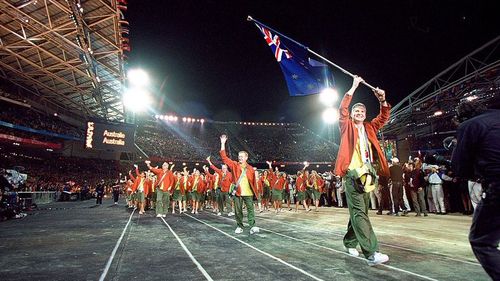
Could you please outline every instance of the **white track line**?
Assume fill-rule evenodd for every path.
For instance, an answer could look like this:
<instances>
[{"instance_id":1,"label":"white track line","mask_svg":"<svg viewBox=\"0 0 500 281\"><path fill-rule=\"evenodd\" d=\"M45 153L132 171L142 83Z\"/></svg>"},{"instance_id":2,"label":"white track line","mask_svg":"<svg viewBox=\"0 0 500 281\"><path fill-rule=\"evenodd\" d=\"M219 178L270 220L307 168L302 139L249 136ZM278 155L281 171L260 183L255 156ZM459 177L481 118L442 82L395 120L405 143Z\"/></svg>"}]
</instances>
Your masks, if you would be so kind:
<instances>
[{"instance_id":1,"label":"white track line","mask_svg":"<svg viewBox=\"0 0 500 281\"><path fill-rule=\"evenodd\" d=\"M363 261L366 262L366 259L359 257L354 257L343 251L340 251L335 249L320 245L315 243L300 239L296 238L270 230L264 228L260 228L260 229L271 233L297 241L308 244L327 250L345 255L349 257L355 258ZM381 266L397 271L405 273L411 275L419 277L426 280L434 281L438 281L438 279L436 279L423 275L409 271L398 268L384 264L383 264L378 265ZM233 221L233 219L224 217L221 218L227 219Z\"/></svg>"},{"instance_id":2,"label":"white track line","mask_svg":"<svg viewBox=\"0 0 500 281\"><path fill-rule=\"evenodd\" d=\"M444 244L442 243L448 244L452 246L457 246L457 244L460 244L461 246L468 247L470 243L466 242L452 242L440 240L433 239L431 238L419 237L419 240L430 241L428 242ZM382 230L378 227L377 227L372 224L373 228L376 233L379 233L391 235L393 233ZM345 226L346 228L346 224L337 223L333 222L325 222L325 224L341 226ZM391 225L391 227L401 228L405 229L409 229L413 231L418 230L414 228L409 228ZM293 218L297 220L308 221L312 221L317 222L312 219L302 218ZM432 230L423 230L426 231L434 231ZM261 216L255 216L261 218L263 217ZM437 230L436 233L438 233ZM380 217L375 217L378 218Z\"/></svg>"},{"instance_id":3,"label":"white track line","mask_svg":"<svg viewBox=\"0 0 500 281\"><path fill-rule=\"evenodd\" d=\"M444 259L452 260L454 261L472 265L477 266L481 266L479 263L465 260L456 259L441 253L437 252L427 252L427 253L404 247L385 243L379 242L379 244L387 247L394 248L411 252L419 254L431 254L436 255ZM258 218L275 222L289 226L287 223L280 221L272 219L259 216ZM328 233L333 234L340 237L343 237L343 235L335 233L332 230L331 232L327 231L325 232ZM294 225L294 227L296 227L305 229L307 228L299 225Z\"/></svg>"},{"instance_id":4,"label":"white track line","mask_svg":"<svg viewBox=\"0 0 500 281\"><path fill-rule=\"evenodd\" d=\"M306 243L314 246L337 253L339 253L350 257L354 257L350 255L348 253L331 248L324 246L311 242L304 240L296 238L283 234L272 231L267 229L262 228L260 229L292 240L298 241L302 243ZM381 266L386 267L390 269L408 274L419 277L426 280L436 281L438 280L424 275L401 269L391 266L385 264L381 264L378 266ZM359 257L355 257L357 259L362 260L366 263L366 259Z\"/></svg>"},{"instance_id":5,"label":"white track line","mask_svg":"<svg viewBox=\"0 0 500 281\"><path fill-rule=\"evenodd\" d=\"M161 219L175 237L181 246L188 255L193 262L205 277L207 280L212 281L214 280L211 277L201 265L187 248L180 238L178 236L169 225L164 218L161 218Z\"/></svg>"},{"instance_id":6,"label":"white track line","mask_svg":"<svg viewBox=\"0 0 500 281\"><path fill-rule=\"evenodd\" d=\"M324 281L324 280L309 273L304 270L293 265L279 258L272 255L253 246L248 243L241 240L235 237L230 235L223 231L209 224L190 215L183 213L187 216L199 222L204 224L213 229L216 230L221 233L230 238L239 242L252 249L273 259L285 265L306 275L318 281Z\"/></svg>"},{"instance_id":7,"label":"white track line","mask_svg":"<svg viewBox=\"0 0 500 281\"><path fill-rule=\"evenodd\" d=\"M136 209L134 209L131 214L127 223L123 230L121 235L116 244L110 256L102 274L101 275L99 279L99 281L103 281L105 278L108 272L116 253L119 247L127 229L131 221L132 217L134 214Z\"/></svg>"}]
</instances>

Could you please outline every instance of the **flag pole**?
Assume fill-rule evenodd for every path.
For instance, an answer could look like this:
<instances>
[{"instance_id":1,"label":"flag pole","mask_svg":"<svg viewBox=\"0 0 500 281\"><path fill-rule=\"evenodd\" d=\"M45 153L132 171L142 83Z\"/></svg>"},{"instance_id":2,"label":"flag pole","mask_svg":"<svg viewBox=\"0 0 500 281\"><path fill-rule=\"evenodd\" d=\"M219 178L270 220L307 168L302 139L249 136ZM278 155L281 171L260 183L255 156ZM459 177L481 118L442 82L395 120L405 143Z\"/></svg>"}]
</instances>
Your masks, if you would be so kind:
<instances>
[{"instance_id":1,"label":"flag pole","mask_svg":"<svg viewBox=\"0 0 500 281\"><path fill-rule=\"evenodd\" d=\"M250 16L247 16L247 21L252 21L264 26L269 29L280 35L280 36L285 38L291 41L304 48L310 53L318 57L326 62L332 66L338 69L344 73L354 78L355 75L329 60L312 50L308 47L284 35L265 25L254 19ZM370 88L370 89L375 90L376 88L364 81L361 83L363 84Z\"/></svg>"},{"instance_id":2,"label":"flag pole","mask_svg":"<svg viewBox=\"0 0 500 281\"><path fill-rule=\"evenodd\" d=\"M354 75L348 71L336 64L325 58L319 54L308 48L307 47L307 51L311 53L320 58L329 64L335 67L344 73L354 78L355 75ZM376 88L364 81L361 83L365 85L374 91Z\"/></svg>"}]
</instances>

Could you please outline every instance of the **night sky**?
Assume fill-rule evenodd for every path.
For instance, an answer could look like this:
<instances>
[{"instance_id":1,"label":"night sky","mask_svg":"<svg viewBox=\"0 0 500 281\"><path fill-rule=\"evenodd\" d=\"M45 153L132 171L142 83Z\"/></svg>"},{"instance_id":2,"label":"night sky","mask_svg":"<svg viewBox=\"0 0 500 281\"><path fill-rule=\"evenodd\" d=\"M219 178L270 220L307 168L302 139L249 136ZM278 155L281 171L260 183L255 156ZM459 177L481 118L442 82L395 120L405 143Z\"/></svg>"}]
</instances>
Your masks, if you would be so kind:
<instances>
[{"instance_id":1,"label":"night sky","mask_svg":"<svg viewBox=\"0 0 500 281\"><path fill-rule=\"evenodd\" d=\"M324 107L319 102L317 96L289 97L284 78L280 68L258 29L246 20L247 14L305 45L348 70L363 77L368 83L386 90L388 101L394 105L421 85L458 60L500 34L500 1L248 1L130 0L126 17L130 24L130 41L132 48L128 61L128 67L142 67L151 74L159 112L224 120L299 122L319 132L322 127L321 113ZM368 88L361 86L355 97L355 101L364 101L368 106L368 118L379 112L375 97ZM341 95L351 86L352 78L332 68L335 77L336 87Z\"/></svg>"}]
</instances>

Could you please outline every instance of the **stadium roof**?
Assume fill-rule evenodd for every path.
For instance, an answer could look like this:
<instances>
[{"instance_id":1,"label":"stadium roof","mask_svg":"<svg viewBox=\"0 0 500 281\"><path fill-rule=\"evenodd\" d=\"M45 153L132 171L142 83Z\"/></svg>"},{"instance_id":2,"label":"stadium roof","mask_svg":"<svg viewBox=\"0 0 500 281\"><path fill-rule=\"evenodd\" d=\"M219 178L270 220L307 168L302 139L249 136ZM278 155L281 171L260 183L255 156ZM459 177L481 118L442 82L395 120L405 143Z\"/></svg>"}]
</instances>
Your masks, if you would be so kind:
<instances>
[{"instance_id":1,"label":"stadium roof","mask_svg":"<svg viewBox=\"0 0 500 281\"><path fill-rule=\"evenodd\" d=\"M452 123L452 118L455 114L455 108L459 103L477 100L494 108L500 106L498 97L500 88L500 36L498 36L461 59L437 75L414 91L392 108L390 121L383 129L384 134L401 138L411 135L415 137L424 137L436 134L453 133L455 127Z\"/></svg>"},{"instance_id":2,"label":"stadium roof","mask_svg":"<svg viewBox=\"0 0 500 281\"><path fill-rule=\"evenodd\" d=\"M0 77L28 91L57 109L83 118L96 117L117 121L125 119L121 99L121 88L124 77L122 44L124 39L121 34L122 15L115 0L89 0L81 2L77 0L33 0L29 1L5 0L0 2Z\"/></svg>"}]
</instances>

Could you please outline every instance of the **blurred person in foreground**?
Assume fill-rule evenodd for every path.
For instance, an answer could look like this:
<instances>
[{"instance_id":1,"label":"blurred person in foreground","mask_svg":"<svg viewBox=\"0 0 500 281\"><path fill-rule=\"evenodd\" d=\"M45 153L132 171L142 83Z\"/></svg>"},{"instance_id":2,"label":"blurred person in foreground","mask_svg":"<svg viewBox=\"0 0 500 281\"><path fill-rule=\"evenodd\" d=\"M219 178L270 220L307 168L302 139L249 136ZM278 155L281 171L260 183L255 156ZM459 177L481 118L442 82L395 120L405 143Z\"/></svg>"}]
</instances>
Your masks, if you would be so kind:
<instances>
[{"instance_id":1,"label":"blurred person in foreground","mask_svg":"<svg viewBox=\"0 0 500 281\"><path fill-rule=\"evenodd\" d=\"M498 248L500 240L500 125L500 110L495 109L487 110L485 106L475 102L463 102L456 107L457 117L460 124L457 130L457 143L452 156L452 168L458 177L465 179L481 179L484 193L482 198L474 212L469 238L473 252L480 263L493 280L500 280L500 252Z\"/></svg>"},{"instance_id":2,"label":"blurred person in foreground","mask_svg":"<svg viewBox=\"0 0 500 281\"><path fill-rule=\"evenodd\" d=\"M353 256L360 256L356 248L359 243L362 251L370 266L384 263L390 260L388 256L379 252L378 242L368 217L368 209L370 197L369 193L377 184L377 174L384 176L390 176L388 164L379 144L376 133L388 120L390 116L390 106L385 99L385 92L378 88L373 91L380 103L380 111L377 117L370 121L366 121L366 106L361 103L357 103L352 106L350 115L348 109L355 91L361 82L364 82L362 78L355 76L350 90L344 95L339 108L340 117L339 122L341 138L334 174L344 177L345 183L345 191L350 217L346 233L344 237L344 245L348 253ZM373 163L378 165L380 171L374 171Z\"/></svg>"}]
</instances>

